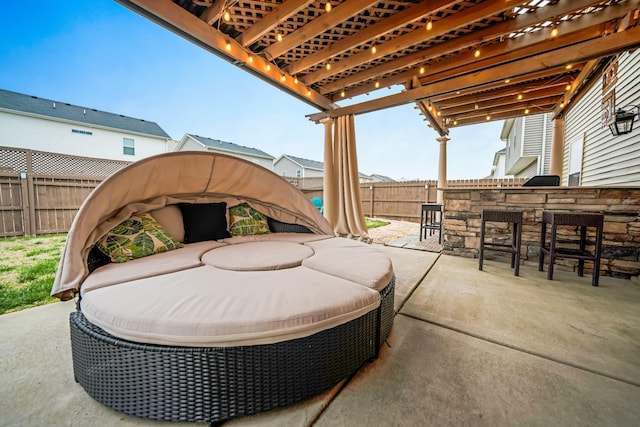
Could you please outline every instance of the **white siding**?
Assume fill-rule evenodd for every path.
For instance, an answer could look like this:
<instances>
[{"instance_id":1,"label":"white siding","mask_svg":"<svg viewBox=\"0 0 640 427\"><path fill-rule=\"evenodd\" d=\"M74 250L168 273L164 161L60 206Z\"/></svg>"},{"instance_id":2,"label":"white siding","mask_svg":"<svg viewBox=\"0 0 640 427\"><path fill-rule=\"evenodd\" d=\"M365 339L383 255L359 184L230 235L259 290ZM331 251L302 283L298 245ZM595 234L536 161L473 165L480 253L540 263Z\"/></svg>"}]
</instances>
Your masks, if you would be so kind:
<instances>
[{"instance_id":1,"label":"white siding","mask_svg":"<svg viewBox=\"0 0 640 427\"><path fill-rule=\"evenodd\" d=\"M302 167L289 159L283 156L277 163L274 163L274 170L278 175L283 176L292 177L296 177L296 170L301 170L302 174Z\"/></svg>"},{"instance_id":2,"label":"white siding","mask_svg":"<svg viewBox=\"0 0 640 427\"><path fill-rule=\"evenodd\" d=\"M545 118L545 114L539 114L537 115L529 115L517 120L524 120L524 131L522 152L523 156L538 156L542 153L543 137L543 131Z\"/></svg>"},{"instance_id":3,"label":"white siding","mask_svg":"<svg viewBox=\"0 0 640 427\"><path fill-rule=\"evenodd\" d=\"M0 112L0 146L12 147L89 157L129 161L135 161L150 156L166 152L166 139L149 137L118 130L110 130L92 127L85 125L68 123L5 112ZM123 138L132 138L135 143L135 155L123 155ZM72 132L74 130L88 133Z\"/></svg>"},{"instance_id":4,"label":"white siding","mask_svg":"<svg viewBox=\"0 0 640 427\"><path fill-rule=\"evenodd\" d=\"M602 97L602 79L596 79L593 85L582 98L568 112L565 119L563 185L567 184L568 176L570 141L584 137L583 166L581 174L581 183L586 186L613 185L640 186L640 123L635 123L632 133L615 137L611 133L608 127L602 127L600 118ZM636 50L632 53L622 53L619 58L618 79L615 88L615 104L618 109L640 104L640 50Z\"/></svg>"}]
</instances>

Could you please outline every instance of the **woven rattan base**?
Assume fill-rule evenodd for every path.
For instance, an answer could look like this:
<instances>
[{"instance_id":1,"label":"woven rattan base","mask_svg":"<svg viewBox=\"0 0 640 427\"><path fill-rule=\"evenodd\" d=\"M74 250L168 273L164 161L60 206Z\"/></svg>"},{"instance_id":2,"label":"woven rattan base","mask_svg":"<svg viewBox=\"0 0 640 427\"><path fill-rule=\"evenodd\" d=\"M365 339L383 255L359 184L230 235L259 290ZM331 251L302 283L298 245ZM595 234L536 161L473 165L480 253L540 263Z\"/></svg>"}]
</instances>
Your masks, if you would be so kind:
<instances>
[{"instance_id":1,"label":"woven rattan base","mask_svg":"<svg viewBox=\"0 0 640 427\"><path fill-rule=\"evenodd\" d=\"M393 306L395 280L393 279L381 293L382 301L378 309L342 325L307 337L274 344L237 347L175 347L141 344L119 339L88 322L81 312L72 312L70 321L72 349L75 378L94 399L115 410L129 414L158 420L215 422L257 413L304 400L328 389L355 371L365 362L375 357L380 346L390 333L394 315Z\"/></svg>"}]
</instances>

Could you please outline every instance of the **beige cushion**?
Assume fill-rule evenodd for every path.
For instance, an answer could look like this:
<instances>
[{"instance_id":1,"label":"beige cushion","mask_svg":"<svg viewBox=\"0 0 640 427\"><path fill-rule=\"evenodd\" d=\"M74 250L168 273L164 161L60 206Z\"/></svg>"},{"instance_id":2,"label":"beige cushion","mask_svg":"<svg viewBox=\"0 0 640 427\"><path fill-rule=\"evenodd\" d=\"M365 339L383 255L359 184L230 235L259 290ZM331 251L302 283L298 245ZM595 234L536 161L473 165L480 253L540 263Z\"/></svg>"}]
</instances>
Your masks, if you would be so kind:
<instances>
[{"instance_id":1,"label":"beige cushion","mask_svg":"<svg viewBox=\"0 0 640 427\"><path fill-rule=\"evenodd\" d=\"M297 243L287 242L273 242L265 241L231 245L221 248L213 249L202 256L202 262L221 269L239 271L256 271L277 270L296 267L301 265L304 259L311 257L315 253L311 248Z\"/></svg>"},{"instance_id":2,"label":"beige cushion","mask_svg":"<svg viewBox=\"0 0 640 427\"><path fill-rule=\"evenodd\" d=\"M91 290L116 284L169 273L200 266L202 265L201 258L203 254L217 247L225 246L225 244L214 241L205 241L186 245L180 249L134 260L124 263L117 263L108 264L95 270L85 280L81 288L81 296Z\"/></svg>"},{"instance_id":3,"label":"beige cushion","mask_svg":"<svg viewBox=\"0 0 640 427\"><path fill-rule=\"evenodd\" d=\"M252 242L273 241L283 241L301 243L323 240L333 238L333 236L321 234L295 233L273 233L266 235L236 236L221 240L223 243L235 244Z\"/></svg>"},{"instance_id":4,"label":"beige cushion","mask_svg":"<svg viewBox=\"0 0 640 427\"><path fill-rule=\"evenodd\" d=\"M389 257L374 246L350 239L337 237L329 239L305 243L305 246L311 247L315 252L314 256L304 260L302 265L309 268L334 276L360 284L379 291L388 285L393 275L393 268Z\"/></svg>"},{"instance_id":5,"label":"beige cushion","mask_svg":"<svg viewBox=\"0 0 640 427\"><path fill-rule=\"evenodd\" d=\"M182 214L179 208L175 205L169 205L162 208L154 210L149 212L165 229L173 238L180 242L184 242L185 233Z\"/></svg>"},{"instance_id":6,"label":"beige cushion","mask_svg":"<svg viewBox=\"0 0 640 427\"><path fill-rule=\"evenodd\" d=\"M371 289L303 267L265 272L239 272L217 269L209 265L186 270L86 291L81 303L82 310L89 321L115 336L137 342L187 346L227 346L269 344L304 337L340 325L357 318L379 307L380 294Z\"/></svg>"}]
</instances>

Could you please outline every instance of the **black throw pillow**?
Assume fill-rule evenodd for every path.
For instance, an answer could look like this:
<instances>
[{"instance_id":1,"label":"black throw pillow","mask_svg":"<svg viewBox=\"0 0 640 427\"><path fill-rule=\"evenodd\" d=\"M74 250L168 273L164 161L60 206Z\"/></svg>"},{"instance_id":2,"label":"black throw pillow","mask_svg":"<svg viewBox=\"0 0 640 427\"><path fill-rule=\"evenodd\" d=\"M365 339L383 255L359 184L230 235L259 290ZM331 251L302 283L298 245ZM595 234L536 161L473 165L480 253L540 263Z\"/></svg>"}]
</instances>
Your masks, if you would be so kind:
<instances>
[{"instance_id":1,"label":"black throw pillow","mask_svg":"<svg viewBox=\"0 0 640 427\"><path fill-rule=\"evenodd\" d=\"M185 232L184 242L185 244L211 240L217 240L232 237L227 229L226 212L226 202L221 202L217 203L195 204L182 203L178 205L182 213Z\"/></svg>"},{"instance_id":2,"label":"black throw pillow","mask_svg":"<svg viewBox=\"0 0 640 427\"><path fill-rule=\"evenodd\" d=\"M293 233L314 233L306 227L301 225L284 223L269 217L267 217L267 220L269 228L272 233L286 232Z\"/></svg>"}]
</instances>

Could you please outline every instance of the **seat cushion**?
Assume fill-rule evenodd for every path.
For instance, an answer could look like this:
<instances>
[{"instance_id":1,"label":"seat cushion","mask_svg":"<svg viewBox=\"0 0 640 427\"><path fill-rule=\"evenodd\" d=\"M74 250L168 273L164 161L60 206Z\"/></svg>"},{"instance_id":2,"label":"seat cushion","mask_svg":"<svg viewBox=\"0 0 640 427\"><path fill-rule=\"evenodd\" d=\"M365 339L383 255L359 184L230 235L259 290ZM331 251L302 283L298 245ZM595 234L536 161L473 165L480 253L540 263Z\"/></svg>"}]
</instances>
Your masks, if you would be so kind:
<instances>
[{"instance_id":1,"label":"seat cushion","mask_svg":"<svg viewBox=\"0 0 640 427\"><path fill-rule=\"evenodd\" d=\"M201 258L203 254L217 247L225 246L224 242L206 241L186 245L180 249L130 261L126 263L114 264L108 264L93 271L84 281L81 288L81 296L91 290L120 283L169 273L186 269L202 266Z\"/></svg>"},{"instance_id":2,"label":"seat cushion","mask_svg":"<svg viewBox=\"0 0 640 427\"><path fill-rule=\"evenodd\" d=\"M302 267L274 271L240 272L218 269L209 265L121 283L117 285L86 290L81 301L81 309L89 321L115 336L137 342L184 346L227 346L269 344L304 337L340 325L357 318L377 308L380 302L380 294L372 289L317 271Z\"/></svg>"},{"instance_id":3,"label":"seat cushion","mask_svg":"<svg viewBox=\"0 0 640 427\"><path fill-rule=\"evenodd\" d=\"M277 270L296 267L301 265L304 260L314 255L314 251L309 247L297 243L281 241L265 241L240 244L228 245L222 248L217 248L205 253L202 257L202 263L226 270L241 271L258 271Z\"/></svg>"},{"instance_id":4,"label":"seat cushion","mask_svg":"<svg viewBox=\"0 0 640 427\"><path fill-rule=\"evenodd\" d=\"M305 245L310 247L315 251L315 255L302 261L302 266L312 269L369 287L378 291L382 290L391 280L393 273L393 268L389 257L374 246L350 239L337 237L318 241L306 242Z\"/></svg>"}]
</instances>

